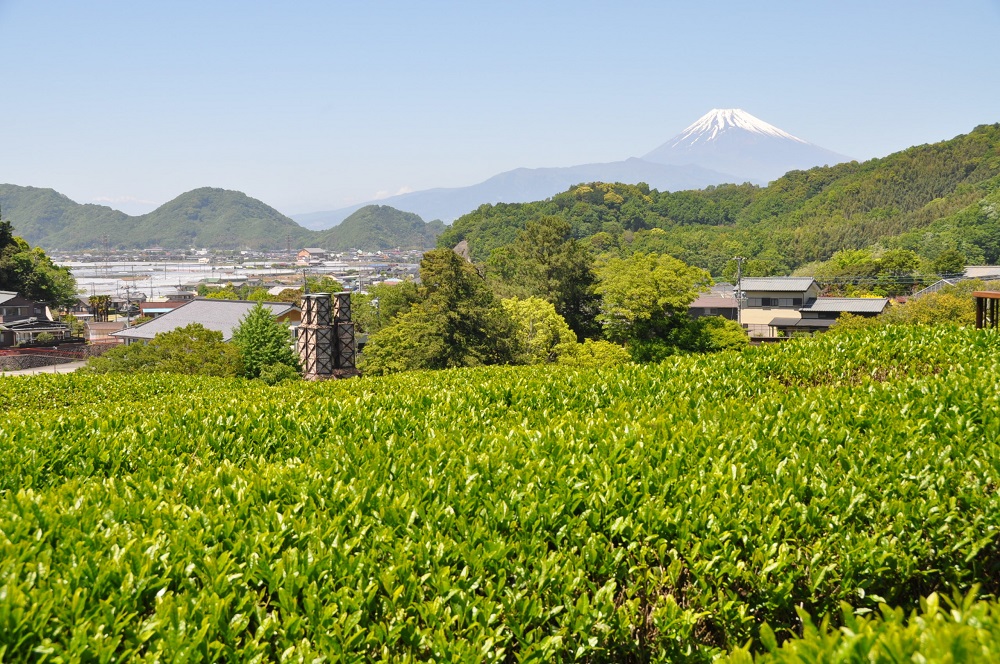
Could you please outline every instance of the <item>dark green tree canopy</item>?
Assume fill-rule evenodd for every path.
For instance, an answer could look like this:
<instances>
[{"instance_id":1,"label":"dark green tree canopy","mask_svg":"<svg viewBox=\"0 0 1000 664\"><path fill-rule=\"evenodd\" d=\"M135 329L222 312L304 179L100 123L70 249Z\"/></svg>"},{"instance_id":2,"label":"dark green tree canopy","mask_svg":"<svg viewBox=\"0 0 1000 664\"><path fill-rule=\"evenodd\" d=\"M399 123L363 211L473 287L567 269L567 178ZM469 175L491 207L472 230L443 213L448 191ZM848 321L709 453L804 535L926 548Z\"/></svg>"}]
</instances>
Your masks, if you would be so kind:
<instances>
[{"instance_id":1,"label":"dark green tree canopy","mask_svg":"<svg viewBox=\"0 0 1000 664\"><path fill-rule=\"evenodd\" d=\"M45 303L53 307L60 307L72 303L76 298L76 282L68 269L55 265L47 255L39 248L32 248L22 239L14 235L14 230L10 221L0 221L0 290L14 291L29 299Z\"/></svg>"},{"instance_id":2,"label":"dark green tree canopy","mask_svg":"<svg viewBox=\"0 0 1000 664\"><path fill-rule=\"evenodd\" d=\"M258 378L264 369L272 365L280 364L299 370L298 358L291 347L291 337L287 326L275 320L269 308L258 302L247 313L233 333L232 342L239 350L242 361L243 375L249 378Z\"/></svg>"},{"instance_id":3,"label":"dark green tree canopy","mask_svg":"<svg viewBox=\"0 0 1000 664\"><path fill-rule=\"evenodd\" d=\"M426 252L421 263L418 300L407 312L399 314L393 323L372 335L364 352L363 371L379 374L403 370L444 368L512 363L514 359L514 324L475 267L450 250L439 249Z\"/></svg>"},{"instance_id":4,"label":"dark green tree canopy","mask_svg":"<svg viewBox=\"0 0 1000 664\"><path fill-rule=\"evenodd\" d=\"M574 239L570 223L560 217L548 215L536 220L529 221L513 243L493 250L487 265L487 272L491 285L501 297L531 298L539 297L553 304L557 313L561 316L580 339L596 334L597 297L594 291L596 279L593 269L593 258L586 246Z\"/></svg>"}]
</instances>

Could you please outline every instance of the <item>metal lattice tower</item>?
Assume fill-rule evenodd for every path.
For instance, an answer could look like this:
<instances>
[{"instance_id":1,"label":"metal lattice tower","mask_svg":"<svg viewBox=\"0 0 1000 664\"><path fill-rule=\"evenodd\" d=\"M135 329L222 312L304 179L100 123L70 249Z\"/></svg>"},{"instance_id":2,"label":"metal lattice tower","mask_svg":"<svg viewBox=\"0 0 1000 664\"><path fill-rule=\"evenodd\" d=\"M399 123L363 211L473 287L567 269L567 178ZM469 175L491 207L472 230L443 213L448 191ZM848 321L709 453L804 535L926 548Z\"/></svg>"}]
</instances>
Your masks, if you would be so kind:
<instances>
[{"instance_id":1,"label":"metal lattice tower","mask_svg":"<svg viewBox=\"0 0 1000 664\"><path fill-rule=\"evenodd\" d=\"M351 319L350 293L345 292L332 295L328 293L309 294L302 297L302 319L298 329L297 347L305 379L320 380L338 377L350 377L358 374L355 364L356 348L354 325Z\"/></svg>"}]
</instances>

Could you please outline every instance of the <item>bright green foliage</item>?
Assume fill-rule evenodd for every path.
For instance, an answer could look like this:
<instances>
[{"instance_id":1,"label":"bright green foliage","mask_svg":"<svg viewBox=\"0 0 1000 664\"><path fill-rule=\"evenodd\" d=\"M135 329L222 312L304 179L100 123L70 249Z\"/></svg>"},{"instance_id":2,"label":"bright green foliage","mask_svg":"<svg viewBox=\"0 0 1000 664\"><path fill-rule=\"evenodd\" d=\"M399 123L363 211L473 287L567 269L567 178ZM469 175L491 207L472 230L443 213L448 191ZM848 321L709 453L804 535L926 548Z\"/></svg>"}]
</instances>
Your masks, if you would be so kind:
<instances>
[{"instance_id":1,"label":"bright green foliage","mask_svg":"<svg viewBox=\"0 0 1000 664\"><path fill-rule=\"evenodd\" d=\"M699 318L691 322L692 338L690 344L686 349L702 352L716 352L730 350L741 350L749 346L749 339L747 334L739 323L719 316L710 316Z\"/></svg>"},{"instance_id":2,"label":"bright green foliage","mask_svg":"<svg viewBox=\"0 0 1000 664\"><path fill-rule=\"evenodd\" d=\"M971 292L978 290L1000 290L1000 282L986 282L976 279L960 282L954 285L946 286L938 291L909 299L905 304L892 306L878 318L881 323L896 324L922 324L927 325L947 323L962 325L975 325L975 302Z\"/></svg>"},{"instance_id":3,"label":"bright green foliage","mask_svg":"<svg viewBox=\"0 0 1000 664\"><path fill-rule=\"evenodd\" d=\"M571 224L557 216L547 216L537 220L529 221L512 244L493 250L487 265L489 279L495 291L503 298L516 297L522 299L537 297L552 303L559 314L579 338L595 335L598 331L595 323L598 301L593 289L596 279L593 268L593 258L585 246L572 237Z\"/></svg>"},{"instance_id":4,"label":"bright green foliage","mask_svg":"<svg viewBox=\"0 0 1000 664\"><path fill-rule=\"evenodd\" d=\"M837 251L828 261L813 265L800 272L813 276L820 282L829 284L826 291L830 295L855 295L858 290L878 296L896 296L910 293L937 280L937 274L925 275L920 258L916 253L905 249L893 249L886 251L874 251L866 249Z\"/></svg>"},{"instance_id":5,"label":"bright green foliage","mask_svg":"<svg viewBox=\"0 0 1000 664\"><path fill-rule=\"evenodd\" d=\"M298 380L302 377L299 369L288 364L280 363L274 363L262 366L257 377L266 384L271 385L276 385L283 382Z\"/></svg>"},{"instance_id":6,"label":"bright green foliage","mask_svg":"<svg viewBox=\"0 0 1000 664\"><path fill-rule=\"evenodd\" d=\"M239 350L234 346L223 342L221 332L206 329L201 324L193 323L169 332L157 334L150 342L120 346L90 360L84 370L94 373L167 373L230 377L240 375L244 369Z\"/></svg>"},{"instance_id":7,"label":"bright green foliage","mask_svg":"<svg viewBox=\"0 0 1000 664\"><path fill-rule=\"evenodd\" d=\"M241 320L239 325L233 332L232 343L239 351L242 361L243 370L242 375L249 378L259 377L263 368L277 364L284 365L298 371L299 367L298 358L291 346L292 342L289 328L284 324L276 321L269 308L259 302L249 310Z\"/></svg>"},{"instance_id":8,"label":"bright green foliage","mask_svg":"<svg viewBox=\"0 0 1000 664\"><path fill-rule=\"evenodd\" d=\"M344 290L342 284L334 278L328 275L310 275L305 279L310 293L338 293Z\"/></svg>"},{"instance_id":9,"label":"bright green foliage","mask_svg":"<svg viewBox=\"0 0 1000 664\"><path fill-rule=\"evenodd\" d=\"M920 610L907 615L903 610L881 605L878 613L871 616L857 616L849 604L842 604L839 630L833 627L827 617L818 626L805 611L801 611L802 635L787 641L779 647L773 632L763 629L761 642L769 651L754 659L746 648L741 648L720 661L730 664L848 664L856 662L922 662L948 664L963 662L994 662L1000 660L1000 606L993 602L975 601L975 593L943 600L936 592L920 601Z\"/></svg>"},{"instance_id":10,"label":"bright green foliage","mask_svg":"<svg viewBox=\"0 0 1000 664\"><path fill-rule=\"evenodd\" d=\"M363 354L363 371L373 374L382 374L408 370L503 364L514 362L514 324L475 267L450 250L440 249L425 253L420 267L421 284L418 290L419 301L397 317L392 324L371 336Z\"/></svg>"},{"instance_id":11,"label":"bright green foliage","mask_svg":"<svg viewBox=\"0 0 1000 664\"><path fill-rule=\"evenodd\" d=\"M967 258L963 253L955 249L949 249L940 253L933 261L933 269L938 275L947 276L961 275L965 270Z\"/></svg>"},{"instance_id":12,"label":"bright green foliage","mask_svg":"<svg viewBox=\"0 0 1000 664\"><path fill-rule=\"evenodd\" d=\"M405 281L394 285L377 284L367 289L367 294L352 293L351 297L352 305L352 319L360 331L373 333L393 323L398 315L409 310L411 306L419 300L417 285L412 281Z\"/></svg>"},{"instance_id":13,"label":"bright green foliage","mask_svg":"<svg viewBox=\"0 0 1000 664\"><path fill-rule=\"evenodd\" d=\"M502 305L515 324L514 335L516 350L515 363L524 364L542 364L557 361L562 354L573 351L572 347L577 345L576 336L551 303L541 298L533 297L524 299L510 298L502 301Z\"/></svg>"},{"instance_id":14,"label":"bright green foliage","mask_svg":"<svg viewBox=\"0 0 1000 664\"><path fill-rule=\"evenodd\" d=\"M190 660L471 661L707 662L749 644L759 654L798 633L805 613L831 628L800 646L828 652L881 639L869 652L941 654L947 648L997 648L996 603L958 605L962 617L931 611L932 593L948 587L972 598L1000 593L1000 392L1000 334L973 329L883 326L849 335L825 335L732 353L672 357L663 363L586 370L554 366L492 367L268 387L259 381L159 375L66 375L0 379L0 643L5 660ZM879 618L882 603L926 621ZM869 641L833 629L844 624Z\"/></svg>"},{"instance_id":15,"label":"bright green foliage","mask_svg":"<svg viewBox=\"0 0 1000 664\"><path fill-rule=\"evenodd\" d=\"M597 291L602 298L601 313L598 317L608 338L616 342L641 343L667 341L674 329L687 323L687 308L711 282L709 275L703 270L687 265L672 256L637 253L623 259L611 258L599 267Z\"/></svg>"},{"instance_id":16,"label":"bright green foliage","mask_svg":"<svg viewBox=\"0 0 1000 664\"><path fill-rule=\"evenodd\" d=\"M76 283L69 270L54 264L41 248L31 248L25 240L14 235L14 230L10 221L0 221L0 290L12 291L32 300L45 303L54 308L70 304L76 300Z\"/></svg>"},{"instance_id":17,"label":"bright green foliage","mask_svg":"<svg viewBox=\"0 0 1000 664\"><path fill-rule=\"evenodd\" d=\"M632 359L626 347L604 340L597 340L585 339L582 343L578 343L562 348L557 360L557 364L580 368L593 368L612 367L629 363Z\"/></svg>"}]
</instances>

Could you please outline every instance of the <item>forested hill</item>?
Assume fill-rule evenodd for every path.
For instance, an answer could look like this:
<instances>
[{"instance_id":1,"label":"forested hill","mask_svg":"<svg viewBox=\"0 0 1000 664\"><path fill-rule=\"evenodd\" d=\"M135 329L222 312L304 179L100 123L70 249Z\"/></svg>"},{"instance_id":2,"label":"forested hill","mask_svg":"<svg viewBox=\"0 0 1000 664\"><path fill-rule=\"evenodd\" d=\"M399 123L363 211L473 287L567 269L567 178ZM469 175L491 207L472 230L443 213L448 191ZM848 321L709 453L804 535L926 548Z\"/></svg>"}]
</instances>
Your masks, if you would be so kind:
<instances>
[{"instance_id":1,"label":"forested hill","mask_svg":"<svg viewBox=\"0 0 1000 664\"><path fill-rule=\"evenodd\" d=\"M452 246L465 239L476 260L485 260L493 249L511 242L527 220L553 214L569 221L577 238L588 238L595 250L627 253L640 250L668 253L719 275L732 256L741 255L771 262L779 274L810 262L826 259L839 250L879 246L907 248L931 259L946 249L959 249L970 262L997 262L1000 254L1000 124L979 126L971 133L938 143L914 147L879 159L790 172L764 188L752 185L724 185L699 191L659 192L644 186L595 183L574 187L546 201L524 204L485 205L457 220L439 239L439 246Z\"/></svg>"},{"instance_id":2,"label":"forested hill","mask_svg":"<svg viewBox=\"0 0 1000 664\"><path fill-rule=\"evenodd\" d=\"M385 206L369 206L358 211L337 228L322 232L310 231L266 204L237 191L212 188L201 188L182 194L148 214L134 217L104 206L80 204L53 190L0 184L0 207L4 219L11 221L17 233L30 243L51 250L75 250L102 247L105 240L113 249L142 249L155 246L171 249L199 247L264 250L285 248L290 241L292 247L318 246L332 250L355 248L370 250L392 247L423 248L434 246L434 240L443 228L441 222L426 224L417 216Z\"/></svg>"},{"instance_id":3,"label":"forested hill","mask_svg":"<svg viewBox=\"0 0 1000 664\"><path fill-rule=\"evenodd\" d=\"M316 232L318 245L333 251L342 251L352 247L370 249L424 249L435 246L436 238L446 229L442 221L438 220L426 223L416 214L381 205L369 205L354 212L338 225L328 230Z\"/></svg>"}]
</instances>

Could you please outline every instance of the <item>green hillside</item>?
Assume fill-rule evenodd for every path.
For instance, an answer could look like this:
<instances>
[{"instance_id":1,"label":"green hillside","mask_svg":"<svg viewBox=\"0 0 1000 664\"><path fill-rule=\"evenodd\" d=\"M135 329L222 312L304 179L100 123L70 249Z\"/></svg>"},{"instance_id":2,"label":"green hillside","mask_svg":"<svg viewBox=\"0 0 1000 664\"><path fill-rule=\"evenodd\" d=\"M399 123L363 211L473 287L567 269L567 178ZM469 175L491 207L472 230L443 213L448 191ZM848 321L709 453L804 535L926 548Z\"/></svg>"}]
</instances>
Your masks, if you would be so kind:
<instances>
[{"instance_id":1,"label":"green hillside","mask_svg":"<svg viewBox=\"0 0 1000 664\"><path fill-rule=\"evenodd\" d=\"M440 220L425 223L417 214L401 211L388 206L370 205L356 211L339 224L331 229L317 232L319 245L334 251L343 251L351 248L376 249L425 249L435 246L437 238L446 228Z\"/></svg>"},{"instance_id":2,"label":"green hillside","mask_svg":"<svg viewBox=\"0 0 1000 664\"><path fill-rule=\"evenodd\" d=\"M353 248L372 250L400 247L421 249L434 246L436 237L445 228L439 220L426 225L416 214L401 212L387 206L370 206L359 210L337 227L328 231L310 231L266 204L237 191L212 188L201 188L183 194L147 214L133 217L104 206L79 204L53 190L0 184L0 211L12 222L17 233L30 243L51 250L67 251L103 247L105 235L112 249L142 249L155 246L171 249L198 247L221 249L277 250L287 247L318 246L333 250Z\"/></svg>"},{"instance_id":3,"label":"green hillside","mask_svg":"<svg viewBox=\"0 0 1000 664\"><path fill-rule=\"evenodd\" d=\"M187 247L194 246L227 249L277 249L285 247L289 236L293 247L304 244L312 235L292 220L271 207L240 192L209 188L200 188L181 195L148 214L138 218L135 241L141 246Z\"/></svg>"},{"instance_id":4,"label":"green hillside","mask_svg":"<svg viewBox=\"0 0 1000 664\"><path fill-rule=\"evenodd\" d=\"M137 219L109 207L90 204L80 204L51 189L0 184L0 209L3 213L3 219L11 221L17 234L32 245L47 249L60 248L62 242L67 246L100 246L104 234L126 237L133 231ZM85 245L76 244L85 239Z\"/></svg>"},{"instance_id":5,"label":"green hillside","mask_svg":"<svg viewBox=\"0 0 1000 664\"><path fill-rule=\"evenodd\" d=\"M935 144L914 147L881 159L790 172L764 188L748 184L710 187L702 191L658 192L645 186L594 183L573 188L546 201L524 204L485 205L457 220L439 239L441 246L452 246L466 238L475 259L485 260L492 249L509 243L528 220L552 214L569 220L578 238L589 238L598 251L655 251L668 253L718 274L735 254L770 261L786 272L813 261L825 260L839 250L878 246L911 248L930 260L949 247L962 251L971 262L996 262L1000 257L997 236L997 207L989 202L1000 185L1000 124L979 126L969 134Z\"/></svg>"}]
</instances>

